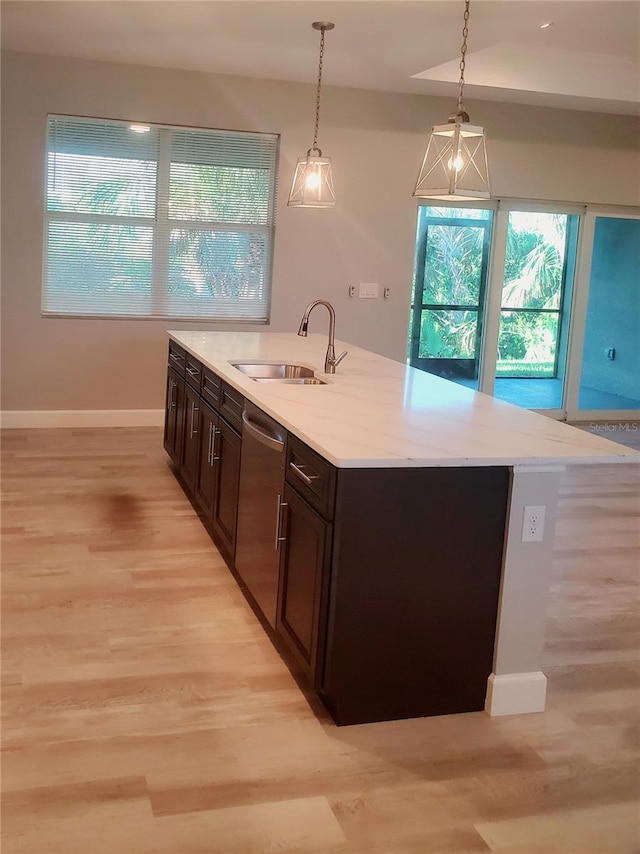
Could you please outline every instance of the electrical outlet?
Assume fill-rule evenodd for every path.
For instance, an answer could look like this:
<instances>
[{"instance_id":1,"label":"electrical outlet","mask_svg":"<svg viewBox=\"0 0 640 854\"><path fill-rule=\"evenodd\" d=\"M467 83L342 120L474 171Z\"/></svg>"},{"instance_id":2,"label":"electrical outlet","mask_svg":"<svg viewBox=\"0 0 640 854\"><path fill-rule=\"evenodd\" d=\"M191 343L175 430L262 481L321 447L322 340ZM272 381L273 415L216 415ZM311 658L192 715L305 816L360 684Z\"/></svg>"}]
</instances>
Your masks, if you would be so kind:
<instances>
[{"instance_id":1,"label":"electrical outlet","mask_svg":"<svg viewBox=\"0 0 640 854\"><path fill-rule=\"evenodd\" d=\"M543 541L546 506L524 506L522 534L522 542L539 542Z\"/></svg>"}]
</instances>

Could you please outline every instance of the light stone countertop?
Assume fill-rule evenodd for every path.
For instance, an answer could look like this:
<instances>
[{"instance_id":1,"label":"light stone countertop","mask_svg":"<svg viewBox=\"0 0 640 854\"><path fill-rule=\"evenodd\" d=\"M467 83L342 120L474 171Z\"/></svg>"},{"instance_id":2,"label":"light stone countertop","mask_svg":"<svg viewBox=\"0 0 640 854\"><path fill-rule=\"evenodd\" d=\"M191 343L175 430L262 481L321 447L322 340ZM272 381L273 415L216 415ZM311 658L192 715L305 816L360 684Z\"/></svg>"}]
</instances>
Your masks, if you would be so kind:
<instances>
[{"instance_id":1,"label":"light stone countertop","mask_svg":"<svg viewBox=\"0 0 640 854\"><path fill-rule=\"evenodd\" d=\"M332 376L323 373L327 335L311 334L305 339L293 333L170 331L168 336L334 465L347 468L590 464L640 461L640 454L627 447L507 403L354 346L336 340L336 352L349 351ZM255 382L231 365L232 361L252 361L291 362L313 368L326 385L293 385Z\"/></svg>"}]
</instances>

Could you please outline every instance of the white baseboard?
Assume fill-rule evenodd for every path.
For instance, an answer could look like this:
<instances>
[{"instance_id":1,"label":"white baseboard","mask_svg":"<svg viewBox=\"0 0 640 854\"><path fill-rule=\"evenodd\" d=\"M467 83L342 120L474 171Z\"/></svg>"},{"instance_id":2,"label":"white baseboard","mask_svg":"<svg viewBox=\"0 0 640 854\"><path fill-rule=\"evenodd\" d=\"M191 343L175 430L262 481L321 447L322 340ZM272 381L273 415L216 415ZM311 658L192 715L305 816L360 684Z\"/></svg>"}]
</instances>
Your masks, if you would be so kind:
<instances>
[{"instance_id":1,"label":"white baseboard","mask_svg":"<svg viewBox=\"0 0 640 854\"><path fill-rule=\"evenodd\" d=\"M3 429L22 428L71 428L94 427L137 427L162 426L164 419L164 410L80 410L6 411L0 412L0 425Z\"/></svg>"},{"instance_id":2,"label":"white baseboard","mask_svg":"<svg viewBox=\"0 0 640 854\"><path fill-rule=\"evenodd\" d=\"M544 711L545 706L547 679L542 671L500 675L491 674L488 679L485 711L492 716L510 715Z\"/></svg>"}]
</instances>

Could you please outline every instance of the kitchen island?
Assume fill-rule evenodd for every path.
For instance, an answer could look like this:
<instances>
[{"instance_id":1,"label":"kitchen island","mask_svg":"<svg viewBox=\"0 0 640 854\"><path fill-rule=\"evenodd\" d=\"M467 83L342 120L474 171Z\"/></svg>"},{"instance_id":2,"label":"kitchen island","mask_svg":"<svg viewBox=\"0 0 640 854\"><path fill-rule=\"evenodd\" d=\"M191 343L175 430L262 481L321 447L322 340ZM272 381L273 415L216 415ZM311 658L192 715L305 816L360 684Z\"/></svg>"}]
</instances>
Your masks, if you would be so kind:
<instances>
[{"instance_id":1,"label":"kitchen island","mask_svg":"<svg viewBox=\"0 0 640 854\"><path fill-rule=\"evenodd\" d=\"M277 630L339 724L485 709L491 715L543 711L547 684L541 669L548 584L560 474L566 464L632 462L639 456L627 448L344 343L349 353L334 376L322 374L327 336L262 333L169 332L178 362L186 353L186 394L192 407L176 405L179 377L170 369L166 413L174 462L194 495L198 494L198 455L214 466L217 433L233 453L233 426L239 432L243 398L276 421L287 434L287 473L317 464L307 483L284 484L284 540L290 558L307 563L301 580L280 578ZM255 382L235 367L238 362L286 362L311 368L324 384L312 385ZM220 387L220 430L209 417L209 443L203 437L207 379ZM231 568L234 560L233 520L218 526ZM316 538L312 550L298 542L294 520L301 519ZM191 453L187 437L201 437ZM238 488L231 475L227 492ZM278 547L280 497L275 541ZM313 600L304 600L312 585ZM321 482L326 494L315 494Z\"/></svg>"}]
</instances>

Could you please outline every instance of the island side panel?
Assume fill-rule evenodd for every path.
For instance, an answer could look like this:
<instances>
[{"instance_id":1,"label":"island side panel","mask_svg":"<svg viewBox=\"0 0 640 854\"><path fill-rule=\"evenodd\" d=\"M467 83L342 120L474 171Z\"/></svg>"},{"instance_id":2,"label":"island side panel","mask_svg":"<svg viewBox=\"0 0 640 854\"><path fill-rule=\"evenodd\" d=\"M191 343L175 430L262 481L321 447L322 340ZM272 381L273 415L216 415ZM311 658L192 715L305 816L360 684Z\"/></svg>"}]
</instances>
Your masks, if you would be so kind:
<instances>
[{"instance_id":1,"label":"island side panel","mask_svg":"<svg viewBox=\"0 0 640 854\"><path fill-rule=\"evenodd\" d=\"M507 467L485 468L339 469L338 477L326 653L321 695L339 725L482 710L492 666L510 477Z\"/></svg>"},{"instance_id":2,"label":"island side panel","mask_svg":"<svg viewBox=\"0 0 640 854\"><path fill-rule=\"evenodd\" d=\"M555 466L515 466L513 470L504 561L501 586L493 671L488 681L486 711L493 716L544 711L546 699L546 679L542 667L550 575L557 511L558 494L563 467ZM522 541L526 507L544 507L544 523L540 541Z\"/></svg>"}]
</instances>

